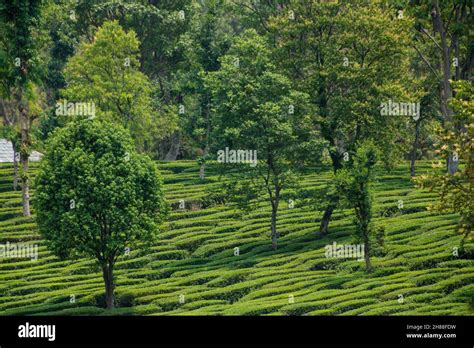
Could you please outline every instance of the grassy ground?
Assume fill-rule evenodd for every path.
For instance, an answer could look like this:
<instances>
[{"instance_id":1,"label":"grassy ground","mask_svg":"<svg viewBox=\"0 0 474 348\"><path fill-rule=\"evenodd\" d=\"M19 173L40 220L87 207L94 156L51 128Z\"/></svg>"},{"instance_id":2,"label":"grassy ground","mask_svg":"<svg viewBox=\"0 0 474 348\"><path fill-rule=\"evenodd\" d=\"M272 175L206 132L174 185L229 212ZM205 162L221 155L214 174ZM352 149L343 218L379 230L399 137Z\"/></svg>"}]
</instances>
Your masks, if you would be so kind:
<instances>
[{"instance_id":1,"label":"grassy ground","mask_svg":"<svg viewBox=\"0 0 474 348\"><path fill-rule=\"evenodd\" d=\"M473 315L474 261L453 256L453 248L459 245L460 237L453 231L458 217L453 214L435 214L426 210L427 204L433 200L433 194L412 188L406 164L379 178L375 185L375 226L386 226L385 255L372 258L375 270L370 274L365 273L363 262L351 259L330 259L325 257L325 245L335 242L352 244L351 233L354 229L351 211L336 211L328 235L324 240L316 236L318 222L322 214L309 207L295 206L292 210L283 202L278 222L280 235L278 251L271 251L269 224L270 209L267 203L245 215L229 206L217 205L205 209L179 210L177 206L181 198L188 204L200 202L221 184L219 176L211 173L203 184L198 179L198 168L195 162L180 162L159 164L164 176L167 197L174 208L156 243L149 249L130 250L130 255L120 258L116 268L117 299L119 307L110 312L98 307L103 301L104 286L101 274L92 260L61 261L49 253L39 235L33 218L21 217L21 194L11 190L13 166L6 164L0 165L0 243L38 243L40 256L36 262L26 259L0 259L0 315L87 315L94 314L155 315ZM300 185L308 189L322 186L329 177L328 172L307 174ZM427 170L429 162L419 163L420 170ZM240 255L234 256L234 247L239 247ZM397 208L399 200L403 200L403 210ZM467 248L473 248L471 240Z\"/></svg>"}]
</instances>

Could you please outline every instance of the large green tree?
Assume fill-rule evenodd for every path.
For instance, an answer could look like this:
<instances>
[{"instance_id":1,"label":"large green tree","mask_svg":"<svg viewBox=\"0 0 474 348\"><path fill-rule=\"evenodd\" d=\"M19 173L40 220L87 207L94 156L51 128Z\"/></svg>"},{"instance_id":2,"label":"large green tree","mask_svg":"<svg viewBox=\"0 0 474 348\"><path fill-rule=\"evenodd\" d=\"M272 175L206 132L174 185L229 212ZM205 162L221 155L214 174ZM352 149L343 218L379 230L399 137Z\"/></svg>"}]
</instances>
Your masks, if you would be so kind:
<instances>
[{"instance_id":1,"label":"large green tree","mask_svg":"<svg viewBox=\"0 0 474 348\"><path fill-rule=\"evenodd\" d=\"M289 184L293 175L295 166L305 145L312 141L315 146L318 142L313 130L315 114L310 109L307 95L294 90L291 81L279 73L272 61L268 43L253 30L249 30L236 39L231 49L221 60L221 67L218 71L210 73L207 82L212 92L213 104L213 126L214 150L223 150L227 147L232 150L240 150L257 151L258 163L254 168L247 163L242 166L247 173L251 173L253 187L257 187L264 191L271 205L271 237L273 249L277 249L277 216L282 192Z\"/></svg>"},{"instance_id":2,"label":"large green tree","mask_svg":"<svg viewBox=\"0 0 474 348\"><path fill-rule=\"evenodd\" d=\"M103 121L86 119L69 123L66 127L56 130L50 138L35 183L35 197L34 201L40 233L47 240L48 246L57 256L64 258L78 256L92 257L97 260L103 273L107 308L114 307L114 281L113 270L118 257L123 254L124 249L146 241L152 241L167 210L162 191L162 182L154 163L147 157L135 153L132 141L126 130L121 127Z\"/></svg>"},{"instance_id":3,"label":"large green tree","mask_svg":"<svg viewBox=\"0 0 474 348\"><path fill-rule=\"evenodd\" d=\"M92 43L82 42L79 46L76 53L68 62L65 68L66 87L61 92L62 96L71 102L93 102L95 106L97 117L120 123L129 130L139 150L146 150L153 137L162 137L167 133L169 124L163 120L157 110L152 107L152 95L153 89L148 77L139 71L139 42L133 30L126 33L116 21L106 22L97 32Z\"/></svg>"},{"instance_id":4,"label":"large green tree","mask_svg":"<svg viewBox=\"0 0 474 348\"><path fill-rule=\"evenodd\" d=\"M76 28L79 35L83 36L89 41L93 41L94 33L106 21L116 20L127 31L134 30L140 43L139 66L141 71L149 78L153 88L153 105L159 112L161 118L166 118L160 125L169 127L167 131L163 132L164 138L158 137L148 146L153 148L160 158L175 160L180 153L183 136L182 131L177 127L178 117L185 117L190 114L178 112L178 107L183 104L183 94L177 83L179 69L188 65L184 55L187 43L182 40L182 35L188 31L191 18L200 5L196 2L190 0L156 1L141 0L137 1L126 0L112 1L92 0L77 3L74 10L77 19Z\"/></svg>"},{"instance_id":5,"label":"large green tree","mask_svg":"<svg viewBox=\"0 0 474 348\"><path fill-rule=\"evenodd\" d=\"M187 64L179 70L178 88L183 96L183 104L185 111L180 118L180 123L183 139L181 149L184 156L197 157L200 163L200 178L204 180L206 161L210 157L209 153L212 140L211 133L212 125L211 108L212 102L211 93L204 83L208 73L220 69L219 59L230 47L232 38L235 33L231 25L232 18L229 14L230 7L220 0L213 0L197 5L190 19L190 30L183 35L181 40L185 48L185 56Z\"/></svg>"},{"instance_id":6,"label":"large green tree","mask_svg":"<svg viewBox=\"0 0 474 348\"><path fill-rule=\"evenodd\" d=\"M419 96L411 93L412 80L409 75L409 47L410 40L409 29L411 22L407 16L399 17L395 8L387 6L378 1L325 2L313 1L290 1L285 5L280 6L279 14L271 18L269 22L270 35L275 43L275 60L286 75L292 78L300 89L310 95L310 100L319 111L321 135L328 143L328 150L334 172L342 168L350 155L356 152L356 144L364 139L372 139L381 151L381 159L388 165L393 165L400 151L398 144L403 136L400 132L409 117L390 116L382 115L381 104L390 100L417 103ZM328 225L334 210L338 204L339 198L337 194L330 194L327 198L328 203L320 223L320 233L324 236L328 231Z\"/></svg>"}]
</instances>

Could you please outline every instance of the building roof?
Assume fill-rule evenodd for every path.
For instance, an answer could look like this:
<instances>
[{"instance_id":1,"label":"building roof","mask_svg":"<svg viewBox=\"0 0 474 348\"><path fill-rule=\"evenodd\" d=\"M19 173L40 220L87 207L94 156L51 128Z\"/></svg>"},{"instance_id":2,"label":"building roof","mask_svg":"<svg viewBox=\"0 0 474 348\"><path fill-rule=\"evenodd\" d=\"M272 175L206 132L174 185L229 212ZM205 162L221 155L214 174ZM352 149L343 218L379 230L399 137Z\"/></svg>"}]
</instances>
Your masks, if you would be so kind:
<instances>
[{"instance_id":1,"label":"building roof","mask_svg":"<svg viewBox=\"0 0 474 348\"><path fill-rule=\"evenodd\" d=\"M13 149L12 147L12 143L9 141L5 139L0 139L0 163L13 163L14 157ZM39 161L42 155L42 154L36 151L32 151L30 155L29 160L34 162Z\"/></svg>"}]
</instances>

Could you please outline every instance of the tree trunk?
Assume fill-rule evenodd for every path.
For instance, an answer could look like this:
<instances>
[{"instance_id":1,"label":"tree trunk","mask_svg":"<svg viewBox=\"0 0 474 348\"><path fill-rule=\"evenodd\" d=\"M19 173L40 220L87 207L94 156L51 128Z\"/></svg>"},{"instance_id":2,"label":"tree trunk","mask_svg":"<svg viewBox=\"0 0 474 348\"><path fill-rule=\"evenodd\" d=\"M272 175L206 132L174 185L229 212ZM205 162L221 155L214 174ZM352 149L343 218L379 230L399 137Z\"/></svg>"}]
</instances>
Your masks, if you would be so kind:
<instances>
[{"instance_id":1,"label":"tree trunk","mask_svg":"<svg viewBox=\"0 0 474 348\"><path fill-rule=\"evenodd\" d=\"M18 120L20 131L20 144L19 148L20 154L21 174L22 196L23 216L27 217L31 216L30 209L29 184L29 151L31 146L30 129L31 126L29 116L28 104L24 100L22 88L16 94L16 98L18 110ZM22 74L26 74L25 69L24 69Z\"/></svg>"},{"instance_id":2,"label":"tree trunk","mask_svg":"<svg viewBox=\"0 0 474 348\"><path fill-rule=\"evenodd\" d=\"M414 147L412 150L410 161L410 173L411 177L414 177L416 174L415 164L416 162L416 150Z\"/></svg>"},{"instance_id":3,"label":"tree trunk","mask_svg":"<svg viewBox=\"0 0 474 348\"><path fill-rule=\"evenodd\" d=\"M439 33L441 41L442 55L442 75L441 104L441 109L444 119L445 127L452 127L453 112L449 105L449 100L452 96L452 89L449 81L452 79L451 72L451 48L447 40L447 34L441 14L439 4L439 0L432 0L432 13L431 13L434 31ZM458 165L458 161L453 161L453 154L449 154L446 164L447 171L449 174L453 174L457 171ZM458 38L455 36L451 40L455 40L451 46L456 48Z\"/></svg>"},{"instance_id":4,"label":"tree trunk","mask_svg":"<svg viewBox=\"0 0 474 348\"><path fill-rule=\"evenodd\" d=\"M320 223L319 233L321 237L327 235L329 223L333 213L337 205L337 203L330 203L326 208ZM334 197L334 200L338 201L339 197Z\"/></svg>"},{"instance_id":5,"label":"tree trunk","mask_svg":"<svg viewBox=\"0 0 474 348\"><path fill-rule=\"evenodd\" d=\"M209 97L206 93L206 102L207 100L206 107L206 113L205 111L206 117L206 141L203 153L203 156L206 158L209 152L209 146L211 126L210 121L210 102ZM204 160L200 167L200 179L204 181L205 175L205 169L206 165Z\"/></svg>"},{"instance_id":6,"label":"tree trunk","mask_svg":"<svg viewBox=\"0 0 474 348\"><path fill-rule=\"evenodd\" d=\"M320 223L319 234L321 236L327 235L328 231L329 223L331 219L333 213L336 208L339 201L339 196L332 196L328 205L326 208ZM336 153L330 153L331 160L333 165L333 169L334 175L342 166L341 159L339 154L335 152Z\"/></svg>"},{"instance_id":7,"label":"tree trunk","mask_svg":"<svg viewBox=\"0 0 474 348\"><path fill-rule=\"evenodd\" d=\"M410 173L411 177L414 177L416 173L415 172L416 157L418 146L420 132L420 128L421 120L420 118L416 121L415 130L415 138L412 146L412 150L410 156Z\"/></svg>"},{"instance_id":8,"label":"tree trunk","mask_svg":"<svg viewBox=\"0 0 474 348\"><path fill-rule=\"evenodd\" d=\"M31 216L30 210L30 206L29 185L28 171L29 167L29 159L27 154L21 154L20 157L22 168L21 180L22 184L22 194L23 212L23 216L27 217Z\"/></svg>"},{"instance_id":9,"label":"tree trunk","mask_svg":"<svg viewBox=\"0 0 474 348\"><path fill-rule=\"evenodd\" d=\"M109 263L107 265L103 266L102 271L103 271L103 275L105 286L106 309L110 309L114 308L114 290L115 286L113 280L113 267L114 266Z\"/></svg>"},{"instance_id":10,"label":"tree trunk","mask_svg":"<svg viewBox=\"0 0 474 348\"><path fill-rule=\"evenodd\" d=\"M277 221L278 201L274 202L272 202L272 206L271 223L271 233L272 245L272 249L275 250L277 249L277 237L278 239L277 230L277 225L276 227Z\"/></svg>"},{"instance_id":11,"label":"tree trunk","mask_svg":"<svg viewBox=\"0 0 474 348\"><path fill-rule=\"evenodd\" d=\"M175 161L177 158L179 152L181 139L180 134L177 130L172 136L171 139L171 144L168 152L165 157L165 160L171 161Z\"/></svg>"},{"instance_id":12,"label":"tree trunk","mask_svg":"<svg viewBox=\"0 0 474 348\"><path fill-rule=\"evenodd\" d=\"M366 231L366 233L364 237L364 257L365 261L366 269L367 272L371 272L372 268L370 258L370 248L368 235L368 231Z\"/></svg>"},{"instance_id":13,"label":"tree trunk","mask_svg":"<svg viewBox=\"0 0 474 348\"><path fill-rule=\"evenodd\" d=\"M29 184L29 154L28 152L31 144L30 140L29 131L29 123L26 108L22 107L21 106L20 113L21 138L20 153L20 160L22 168L21 178L22 188L22 194L23 216L27 217L31 216L30 209Z\"/></svg>"},{"instance_id":14,"label":"tree trunk","mask_svg":"<svg viewBox=\"0 0 474 348\"><path fill-rule=\"evenodd\" d=\"M13 155L14 174L13 181L13 190L16 191L18 187L19 175L18 155L16 143L15 141L12 141Z\"/></svg>"},{"instance_id":15,"label":"tree trunk","mask_svg":"<svg viewBox=\"0 0 474 348\"><path fill-rule=\"evenodd\" d=\"M454 154L452 153L450 153L448 157L447 164L447 172L452 175L457 172L458 166L458 161L455 161L454 158Z\"/></svg>"}]
</instances>

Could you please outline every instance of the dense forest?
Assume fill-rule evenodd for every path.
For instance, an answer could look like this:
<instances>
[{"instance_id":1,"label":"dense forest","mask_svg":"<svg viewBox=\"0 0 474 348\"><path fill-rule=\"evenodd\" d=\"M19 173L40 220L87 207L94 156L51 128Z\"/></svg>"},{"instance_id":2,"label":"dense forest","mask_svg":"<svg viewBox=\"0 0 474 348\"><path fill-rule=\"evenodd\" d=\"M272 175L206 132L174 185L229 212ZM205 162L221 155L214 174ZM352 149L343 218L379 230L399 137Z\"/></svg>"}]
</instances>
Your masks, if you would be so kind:
<instances>
[{"instance_id":1,"label":"dense forest","mask_svg":"<svg viewBox=\"0 0 474 348\"><path fill-rule=\"evenodd\" d=\"M474 228L474 109L472 76L474 63L474 2L470 0L161 0L2 0L0 4L0 138L11 144L11 162L0 165L0 279L0 314L56 313L67 314L102 314L102 307L124 314L148 314L156 312L214 314L424 314L472 314L474 293L472 232ZM36 262L22 260L18 251L27 245L36 247ZM29 161L33 150L42 154L39 163Z\"/></svg>"}]
</instances>

